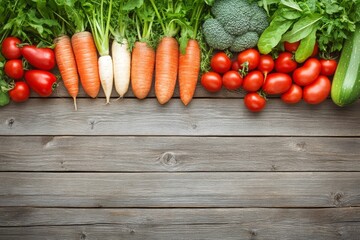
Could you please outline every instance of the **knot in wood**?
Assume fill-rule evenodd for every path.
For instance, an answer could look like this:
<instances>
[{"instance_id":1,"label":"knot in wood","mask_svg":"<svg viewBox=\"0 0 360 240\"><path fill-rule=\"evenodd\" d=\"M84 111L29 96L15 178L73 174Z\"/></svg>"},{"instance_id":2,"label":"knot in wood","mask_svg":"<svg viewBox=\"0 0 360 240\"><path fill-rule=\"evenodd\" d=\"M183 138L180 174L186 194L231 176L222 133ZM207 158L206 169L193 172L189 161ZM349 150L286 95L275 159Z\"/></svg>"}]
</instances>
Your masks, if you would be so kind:
<instances>
[{"instance_id":1,"label":"knot in wood","mask_svg":"<svg viewBox=\"0 0 360 240\"><path fill-rule=\"evenodd\" d=\"M7 121L7 123L10 129L11 127L12 129L13 124L15 123L15 119L11 118Z\"/></svg>"},{"instance_id":2,"label":"knot in wood","mask_svg":"<svg viewBox=\"0 0 360 240\"><path fill-rule=\"evenodd\" d=\"M341 206L342 202L342 198L344 197L344 193L340 192L335 192L337 193L332 193L333 204L338 207Z\"/></svg>"},{"instance_id":3,"label":"knot in wood","mask_svg":"<svg viewBox=\"0 0 360 240\"><path fill-rule=\"evenodd\" d=\"M166 152L164 153L163 153L160 159L163 164L169 166L174 166L178 164L178 163L175 157L175 154L171 152Z\"/></svg>"},{"instance_id":4,"label":"knot in wood","mask_svg":"<svg viewBox=\"0 0 360 240\"><path fill-rule=\"evenodd\" d=\"M80 236L80 240L86 240L87 237L85 233L83 231Z\"/></svg>"}]
</instances>

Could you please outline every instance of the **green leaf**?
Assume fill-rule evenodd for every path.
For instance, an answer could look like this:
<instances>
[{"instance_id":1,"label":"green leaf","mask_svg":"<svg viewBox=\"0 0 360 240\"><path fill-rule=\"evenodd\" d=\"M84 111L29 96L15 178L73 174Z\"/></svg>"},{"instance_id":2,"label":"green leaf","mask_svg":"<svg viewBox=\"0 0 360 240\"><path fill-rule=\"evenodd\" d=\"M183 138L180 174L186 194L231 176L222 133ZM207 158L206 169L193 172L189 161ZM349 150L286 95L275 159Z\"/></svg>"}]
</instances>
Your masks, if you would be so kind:
<instances>
[{"instance_id":1,"label":"green leaf","mask_svg":"<svg viewBox=\"0 0 360 240\"><path fill-rule=\"evenodd\" d=\"M306 37L312 32L315 27L317 27L317 22L323 17L319 14L312 14L314 15L306 16L300 19L295 23L294 24L291 30L283 35L282 40L282 41L295 42L300 40Z\"/></svg>"},{"instance_id":2,"label":"green leaf","mask_svg":"<svg viewBox=\"0 0 360 240\"><path fill-rule=\"evenodd\" d=\"M300 7L295 1L291 0L281 0L281 4L283 4L283 5L293 9L300 12L303 10Z\"/></svg>"},{"instance_id":3,"label":"green leaf","mask_svg":"<svg viewBox=\"0 0 360 240\"><path fill-rule=\"evenodd\" d=\"M295 53L295 58L296 62L301 63L302 63L312 55L316 41L316 34L317 28L314 28L313 30L306 38L302 39L298 48Z\"/></svg>"}]
</instances>

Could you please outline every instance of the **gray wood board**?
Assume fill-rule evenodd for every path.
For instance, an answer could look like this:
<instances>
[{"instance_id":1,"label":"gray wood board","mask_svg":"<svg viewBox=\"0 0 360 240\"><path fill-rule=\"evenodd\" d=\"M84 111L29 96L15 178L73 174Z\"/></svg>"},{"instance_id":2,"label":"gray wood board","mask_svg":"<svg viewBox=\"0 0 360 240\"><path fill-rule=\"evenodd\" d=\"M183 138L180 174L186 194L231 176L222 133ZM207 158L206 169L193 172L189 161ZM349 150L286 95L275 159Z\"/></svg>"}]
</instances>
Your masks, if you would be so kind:
<instances>
[{"instance_id":1,"label":"gray wood board","mask_svg":"<svg viewBox=\"0 0 360 240\"><path fill-rule=\"evenodd\" d=\"M159 105L155 99L149 99L142 101L135 99L125 99L106 105L99 99L79 99L78 103L79 109L76 113L73 109L71 99L32 99L22 104L11 104L1 109L0 122L0 135L156 135L227 136L231 135L270 136L360 136L360 100L350 107L344 108L337 107L329 100L317 106L313 106L302 103L294 106L286 105L278 99L271 99L268 103L268 107L262 112L257 114L248 111L240 99L197 99L191 103L190 107L186 107L177 99L172 100L164 106Z\"/></svg>"},{"instance_id":2,"label":"gray wood board","mask_svg":"<svg viewBox=\"0 0 360 240\"><path fill-rule=\"evenodd\" d=\"M0 239L8 240L15 239L84 239L160 239L256 239L321 239L325 240L334 239L357 239L360 233L360 208L316 209L74 209L0 208Z\"/></svg>"},{"instance_id":3,"label":"gray wood board","mask_svg":"<svg viewBox=\"0 0 360 240\"><path fill-rule=\"evenodd\" d=\"M324 173L320 172L292 173L206 173L30 173L2 172L0 176L0 206L36 206L59 207L323 207L360 206L360 172Z\"/></svg>"},{"instance_id":4,"label":"gray wood board","mask_svg":"<svg viewBox=\"0 0 360 240\"><path fill-rule=\"evenodd\" d=\"M148 137L144 136L132 137L104 136L6 136L0 138L0 171L75 171L84 172L89 171L94 172L98 171L121 172L156 172L179 171L183 172L196 171L320 171L360 171L360 138L348 138L326 137L319 138L309 137Z\"/></svg>"}]
</instances>

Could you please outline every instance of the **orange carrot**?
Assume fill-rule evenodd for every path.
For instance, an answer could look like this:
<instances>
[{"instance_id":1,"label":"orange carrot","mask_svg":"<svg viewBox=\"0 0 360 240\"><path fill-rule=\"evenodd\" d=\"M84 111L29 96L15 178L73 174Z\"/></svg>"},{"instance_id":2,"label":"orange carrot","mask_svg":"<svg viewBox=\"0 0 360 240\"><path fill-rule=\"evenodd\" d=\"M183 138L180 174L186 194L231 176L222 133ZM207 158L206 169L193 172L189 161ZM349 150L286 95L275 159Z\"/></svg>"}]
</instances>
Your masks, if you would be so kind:
<instances>
[{"instance_id":1,"label":"orange carrot","mask_svg":"<svg viewBox=\"0 0 360 240\"><path fill-rule=\"evenodd\" d=\"M199 45L196 40L190 39L187 45L185 54L180 53L179 64L179 83L180 97L185 106L189 104L193 97L196 87L198 79L200 68L201 53Z\"/></svg>"},{"instance_id":2,"label":"orange carrot","mask_svg":"<svg viewBox=\"0 0 360 240\"><path fill-rule=\"evenodd\" d=\"M63 35L55 39L55 49L54 49L57 65L63 81L66 89L71 97L73 98L74 102L75 109L77 109L76 100L79 90L79 80L78 76L76 63L75 58L71 44L71 39L67 35Z\"/></svg>"},{"instance_id":3,"label":"orange carrot","mask_svg":"<svg viewBox=\"0 0 360 240\"><path fill-rule=\"evenodd\" d=\"M91 32L83 31L85 32L80 32L73 35L71 40L73 49L82 86L88 95L93 98L97 97L100 89L100 82L98 66L98 61L97 52L93 38Z\"/></svg>"},{"instance_id":4,"label":"orange carrot","mask_svg":"<svg viewBox=\"0 0 360 240\"><path fill-rule=\"evenodd\" d=\"M172 37L164 37L160 42L158 46L156 51L155 74L155 93L158 100L160 104L165 104L170 100L173 95L176 83L178 69L179 55L179 48L178 43L176 39Z\"/></svg>"},{"instance_id":5,"label":"orange carrot","mask_svg":"<svg viewBox=\"0 0 360 240\"><path fill-rule=\"evenodd\" d=\"M131 78L132 90L134 94L137 98L142 99L146 98L149 93L151 89L152 82L155 62L155 53L154 49L150 47L147 43L143 42L136 42L132 52L131 74Z\"/></svg>"}]
</instances>

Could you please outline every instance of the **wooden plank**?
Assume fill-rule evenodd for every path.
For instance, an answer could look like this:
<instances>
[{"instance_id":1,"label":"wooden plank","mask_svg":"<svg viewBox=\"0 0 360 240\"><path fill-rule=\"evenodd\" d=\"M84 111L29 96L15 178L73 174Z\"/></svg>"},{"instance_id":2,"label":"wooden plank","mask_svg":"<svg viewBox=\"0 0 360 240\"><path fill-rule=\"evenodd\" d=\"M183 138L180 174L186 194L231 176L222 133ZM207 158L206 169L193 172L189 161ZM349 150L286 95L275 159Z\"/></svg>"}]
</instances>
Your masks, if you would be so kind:
<instances>
[{"instance_id":1,"label":"wooden plank","mask_svg":"<svg viewBox=\"0 0 360 240\"><path fill-rule=\"evenodd\" d=\"M284 105L279 99L272 99L265 110L259 114L250 113L239 99L198 99L192 102L190 107L184 107L179 100L173 100L164 106L159 105L154 98L143 101L133 99L124 99L118 103L106 105L99 99L92 100L88 99L80 99L78 103L79 109L76 113L72 108L71 99L33 99L23 104L11 104L3 108L0 117L0 135L184 135L227 136L231 135L274 136L360 136L360 100L350 107L344 108L337 107L329 100L320 105L312 106L302 103L295 106Z\"/></svg>"},{"instance_id":2,"label":"wooden plank","mask_svg":"<svg viewBox=\"0 0 360 240\"><path fill-rule=\"evenodd\" d=\"M319 209L60 209L8 208L0 209L0 239L8 240L15 239L126 239L154 239L158 240L177 239L283 239L322 239L326 240L337 239L357 239L360 233L360 213L359 208Z\"/></svg>"},{"instance_id":3,"label":"wooden plank","mask_svg":"<svg viewBox=\"0 0 360 240\"><path fill-rule=\"evenodd\" d=\"M313 173L309 172L303 173L172 173L46 173L6 173L0 173L0 206L33 206L56 207L321 207L360 206L360 172L340 173Z\"/></svg>"},{"instance_id":4,"label":"wooden plank","mask_svg":"<svg viewBox=\"0 0 360 240\"><path fill-rule=\"evenodd\" d=\"M200 171L323 171L360 171L360 138L332 138L294 137L144 137L74 136L9 136L0 138L0 171L77 171L84 172L88 171L135 172L156 172L179 171L183 172Z\"/></svg>"}]
</instances>

